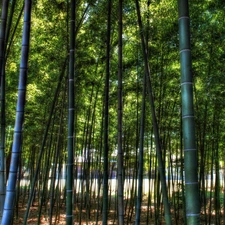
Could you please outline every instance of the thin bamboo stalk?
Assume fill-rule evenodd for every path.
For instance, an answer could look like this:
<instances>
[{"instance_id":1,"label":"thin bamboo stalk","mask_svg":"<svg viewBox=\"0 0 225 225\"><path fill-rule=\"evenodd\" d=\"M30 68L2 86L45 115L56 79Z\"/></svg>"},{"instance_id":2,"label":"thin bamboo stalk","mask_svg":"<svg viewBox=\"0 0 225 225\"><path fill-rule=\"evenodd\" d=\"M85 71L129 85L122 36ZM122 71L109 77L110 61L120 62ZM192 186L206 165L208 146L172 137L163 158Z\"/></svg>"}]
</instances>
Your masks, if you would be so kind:
<instances>
[{"instance_id":1,"label":"thin bamboo stalk","mask_svg":"<svg viewBox=\"0 0 225 225\"><path fill-rule=\"evenodd\" d=\"M30 28L31 14L31 10L32 0L25 0L24 17L24 25L23 29L22 48L20 68L20 76L18 90L18 97L16 113L16 117L14 133L14 139L12 151L12 155L11 159L9 176L7 189L6 192L6 196L2 220L2 225L6 225L10 224L13 219L13 213L15 198L16 184L18 167L21 154L22 146L22 130L24 119L25 100L26 92L27 75L28 63L29 48L30 40Z\"/></svg>"},{"instance_id":2,"label":"thin bamboo stalk","mask_svg":"<svg viewBox=\"0 0 225 225\"><path fill-rule=\"evenodd\" d=\"M167 225L171 225L172 223L171 216L170 207L168 199L167 187L165 177L165 167L162 156L162 152L159 134L158 124L156 116L155 107L152 88L150 77L150 70L148 60L148 54L144 37L143 28L140 11L139 0L136 0L136 8L140 33L142 48L144 59L146 78L147 88L149 99L151 111L153 128L157 156L158 162L158 168L160 175L160 179L163 195L163 201L165 213L164 215L165 219Z\"/></svg>"},{"instance_id":3,"label":"thin bamboo stalk","mask_svg":"<svg viewBox=\"0 0 225 225\"><path fill-rule=\"evenodd\" d=\"M71 6L70 33L70 52L69 73L69 82L68 86L69 90L68 101L68 142L67 153L68 151L67 160L67 169L66 190L66 224L68 225L72 225L73 223L73 194L74 178L73 174L74 166L74 109L74 86L75 64L75 20L76 8L76 4L75 0L71 0Z\"/></svg>"},{"instance_id":4,"label":"thin bamboo stalk","mask_svg":"<svg viewBox=\"0 0 225 225\"><path fill-rule=\"evenodd\" d=\"M48 200L47 201L48 186L48 182L50 170L51 161L53 152L52 143L53 142L52 139L54 126L54 122L53 121L51 130L52 129L50 138L49 143L47 146L48 151L46 151L45 158L44 163L45 161L46 168L45 166L45 171L43 171L42 176L43 181L42 190L40 190L42 194L40 200L38 211L38 224L42 223L41 222L41 217L42 207L44 203L47 204Z\"/></svg>"},{"instance_id":5,"label":"thin bamboo stalk","mask_svg":"<svg viewBox=\"0 0 225 225\"><path fill-rule=\"evenodd\" d=\"M139 157L139 161L138 166L139 164L138 171L138 192L136 204L136 210L135 225L139 225L140 224L141 212L142 197L143 183L143 176L144 158L144 138L145 120L146 98L146 79L144 75L143 85L142 104L142 110L140 126L140 138Z\"/></svg>"},{"instance_id":6,"label":"thin bamboo stalk","mask_svg":"<svg viewBox=\"0 0 225 225\"><path fill-rule=\"evenodd\" d=\"M38 157L37 162L35 173L34 173L31 185L30 193L26 210L24 217L24 225L26 225L32 200L34 193L38 175L39 174L41 161L44 151L47 139L48 134L52 119L52 117L55 107L57 98L58 98L59 93L61 85L62 80L64 75L68 57L66 57L66 58L63 65L61 73L60 73L58 82L57 87L55 92L54 97L50 111L49 116L46 127L45 128L44 134L41 146Z\"/></svg>"},{"instance_id":7,"label":"thin bamboo stalk","mask_svg":"<svg viewBox=\"0 0 225 225\"><path fill-rule=\"evenodd\" d=\"M124 191L123 174L123 169L124 171L123 164L123 158L122 137L122 114L123 108L122 110L123 105L122 100L122 74L123 76L122 68L123 64L122 55L122 48L123 43L122 41L122 37L123 29L122 31L123 26L122 21L123 15L122 17L123 5L123 0L119 0L119 20L118 25L119 29L118 34L119 43L118 44L118 77L118 109L117 113L118 117L118 164L118 177L117 175L118 183L118 223L119 225L123 225L124 223L124 194L123 189Z\"/></svg>"},{"instance_id":8,"label":"thin bamboo stalk","mask_svg":"<svg viewBox=\"0 0 225 225\"><path fill-rule=\"evenodd\" d=\"M104 160L103 169L103 202L102 223L103 225L107 225L108 221L108 164L109 140L108 136L109 118L109 88L110 68L110 53L111 45L110 47L111 41L111 15L112 1L110 0L108 1L108 5L107 30L107 39L106 60L106 67L105 88L105 97L104 101L105 101L104 107L105 105L104 112L104 151L103 156Z\"/></svg>"},{"instance_id":9,"label":"thin bamboo stalk","mask_svg":"<svg viewBox=\"0 0 225 225\"><path fill-rule=\"evenodd\" d=\"M3 211L6 192L6 179L5 174L6 176L5 170L6 172L5 157L5 133L6 135L5 126L5 75L5 48L6 42L5 38L6 34L6 26L8 11L9 0L5 0L3 1L2 2L1 21L0 28L0 77L1 93L0 98L1 106L0 117L1 121L0 146L0 223L1 223Z\"/></svg>"}]
</instances>

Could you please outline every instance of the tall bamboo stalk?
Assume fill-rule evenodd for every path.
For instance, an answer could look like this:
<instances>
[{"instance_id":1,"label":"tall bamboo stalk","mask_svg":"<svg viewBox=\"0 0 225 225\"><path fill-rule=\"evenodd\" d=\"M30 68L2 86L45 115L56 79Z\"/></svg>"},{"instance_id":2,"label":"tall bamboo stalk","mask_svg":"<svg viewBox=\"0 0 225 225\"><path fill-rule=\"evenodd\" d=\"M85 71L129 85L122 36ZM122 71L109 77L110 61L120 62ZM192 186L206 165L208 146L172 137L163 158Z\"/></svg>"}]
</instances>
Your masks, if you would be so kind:
<instances>
[{"instance_id":1,"label":"tall bamboo stalk","mask_svg":"<svg viewBox=\"0 0 225 225\"><path fill-rule=\"evenodd\" d=\"M6 56L5 54L6 61L8 57L11 50L12 44L13 46L13 41L15 37L16 32L18 27L23 14L24 8L24 2L21 8L20 12L16 21L13 31L11 32L12 34L10 36L10 41L9 39L10 27L12 22L11 20L13 16L13 12L16 2L16 0L14 0L12 4L9 20L9 22L7 28L7 32L6 36L7 46L4 47L8 47L6 49Z\"/></svg>"},{"instance_id":2,"label":"tall bamboo stalk","mask_svg":"<svg viewBox=\"0 0 225 225\"><path fill-rule=\"evenodd\" d=\"M104 159L103 172L103 209L102 216L103 214L102 223L103 225L107 225L108 215L108 154L109 148L108 137L109 117L109 87L110 67L110 50L111 30L111 13L112 1L110 0L108 2L108 9L107 30L107 39L106 60L106 67L105 88L105 96L104 121L104 151L103 155Z\"/></svg>"},{"instance_id":3,"label":"tall bamboo stalk","mask_svg":"<svg viewBox=\"0 0 225 225\"><path fill-rule=\"evenodd\" d=\"M1 222L2 216L5 197L6 185L6 181L5 174L6 176L5 153L5 53L6 39L5 41L6 33L6 23L7 19L8 9L9 0L6 0L2 1L1 21L0 28L0 75L1 93L0 100L1 106L0 117L1 121L0 146L0 224Z\"/></svg>"},{"instance_id":4,"label":"tall bamboo stalk","mask_svg":"<svg viewBox=\"0 0 225 225\"><path fill-rule=\"evenodd\" d=\"M12 0L11 3L10 12L8 18L6 31L5 38L5 44L6 42L5 47L5 52L8 51L7 45L8 43L10 31L12 27L13 16L15 12L16 0Z\"/></svg>"},{"instance_id":5,"label":"tall bamboo stalk","mask_svg":"<svg viewBox=\"0 0 225 225\"><path fill-rule=\"evenodd\" d=\"M6 192L6 195L2 220L2 225L6 225L11 224L13 217L13 212L15 199L16 189L17 174L19 162L21 154L22 146L22 131L24 119L25 102L26 92L27 77L28 63L29 48L30 40L30 30L31 14L31 10L32 0L25 0L24 17L24 22L22 42L22 49L20 67L20 72L18 90L18 96L16 112L16 116L14 132L14 138L12 150L12 155L11 159L9 175L8 184Z\"/></svg>"},{"instance_id":6,"label":"tall bamboo stalk","mask_svg":"<svg viewBox=\"0 0 225 225\"><path fill-rule=\"evenodd\" d=\"M66 198L66 224L68 225L72 225L73 223L73 187L74 179L73 175L74 161L74 111L74 83L75 61L75 4L76 6L75 0L71 0L71 7L70 34L70 51L69 72L69 82L68 89L69 87L68 102L68 147L67 152L68 150L67 161L67 169L66 190L67 191Z\"/></svg>"},{"instance_id":7,"label":"tall bamboo stalk","mask_svg":"<svg viewBox=\"0 0 225 225\"><path fill-rule=\"evenodd\" d=\"M42 190L39 191L43 194L42 195L39 201L38 218L37 223L40 224L41 220L42 207L44 203L44 201L46 206L48 191L48 181L50 173L50 166L52 162L51 161L53 153L53 149L54 150L51 146L53 141L52 140L54 124L54 121L53 121L51 130L53 130L49 133L51 133L49 143L46 147L48 149L45 153L45 162L46 168L45 166L45 171L43 171L42 176L43 181Z\"/></svg>"},{"instance_id":8,"label":"tall bamboo stalk","mask_svg":"<svg viewBox=\"0 0 225 225\"><path fill-rule=\"evenodd\" d=\"M142 100L142 110L140 126L140 141L138 165L138 190L136 206L136 212L135 225L139 225L140 223L141 209L142 197L143 181L143 177L144 159L144 134L145 124L145 120L146 96L146 77L144 76Z\"/></svg>"},{"instance_id":9,"label":"tall bamboo stalk","mask_svg":"<svg viewBox=\"0 0 225 225\"><path fill-rule=\"evenodd\" d=\"M93 122L93 118L91 114L93 101L94 97L94 85L92 85L92 88L90 96L90 104L88 108L87 119L87 127L85 136L84 153L85 158L84 167L84 176L86 180L86 188L85 199L86 217L86 223L88 224L90 217L90 208L91 204L90 200L91 192L90 194L91 187L90 189L91 184L90 181L91 181L90 177L91 159L91 141Z\"/></svg>"},{"instance_id":10,"label":"tall bamboo stalk","mask_svg":"<svg viewBox=\"0 0 225 225\"><path fill-rule=\"evenodd\" d=\"M158 161L158 168L160 175L160 180L162 189L163 197L163 201L165 213L165 220L167 225L171 225L172 223L170 209L168 198L167 187L165 177L165 168L162 157L162 153L160 140L159 133L158 124L155 111L155 107L152 88L150 77L150 70L148 60L148 55L145 41L144 37L143 28L140 11L139 0L136 0L136 8L140 33L141 38L142 48L144 59L145 68L147 89L150 103L152 119L153 129L156 148L157 157Z\"/></svg>"},{"instance_id":11,"label":"tall bamboo stalk","mask_svg":"<svg viewBox=\"0 0 225 225\"><path fill-rule=\"evenodd\" d=\"M67 63L68 57L66 56L62 69L62 70L59 76L58 82L54 96L49 114L48 120L46 125L43 137L42 143L40 148L38 157L37 162L36 169L32 177L31 187L30 190L29 197L26 210L24 216L24 220L23 224L26 225L29 214L29 212L32 201L33 196L35 191L35 187L40 169L41 160L44 152L48 134L52 120L53 115L54 113L55 107L60 90L63 77L64 76Z\"/></svg>"},{"instance_id":12,"label":"tall bamboo stalk","mask_svg":"<svg viewBox=\"0 0 225 225\"><path fill-rule=\"evenodd\" d=\"M195 130L194 118L193 99L193 89L191 68L192 68L191 56L190 43L190 24L189 13L188 0L178 0L179 22L179 41L181 72L181 87L182 109L182 124L184 148L184 159L185 181L186 205L186 211L187 225L196 225L200 223L200 212L199 189L197 171L197 155L196 151Z\"/></svg>"},{"instance_id":13,"label":"tall bamboo stalk","mask_svg":"<svg viewBox=\"0 0 225 225\"><path fill-rule=\"evenodd\" d=\"M213 118L214 122L213 123L215 127L215 137L213 141L215 141L215 148L213 149L215 152L215 193L214 197L215 213L215 224L221 224L220 221L221 213L220 194L221 189L220 180L220 174L219 169L220 171L219 158L219 143L220 139L219 134L219 123L220 119L216 112L220 111L218 109L217 103L215 106L215 110ZM214 138L214 135L213 136Z\"/></svg>"},{"instance_id":14,"label":"tall bamboo stalk","mask_svg":"<svg viewBox=\"0 0 225 225\"><path fill-rule=\"evenodd\" d=\"M102 178L98 179L98 187L97 196L98 202L97 200L97 205L96 220L95 220L97 225L98 224L100 208L100 192L102 184L102 179L100 179ZM99 177L102 177L101 162L103 147L103 143L104 145L103 140L104 142L102 135L100 135L99 146L100 151L99 154L99 159L98 157L97 161L100 161L99 173ZM103 114L104 116L104 103L103 101L102 110L102 117L101 121L100 134L104 133L103 132L104 120Z\"/></svg>"},{"instance_id":15,"label":"tall bamboo stalk","mask_svg":"<svg viewBox=\"0 0 225 225\"><path fill-rule=\"evenodd\" d=\"M118 223L119 225L123 225L124 223L124 201L123 196L124 198L123 187L123 158L122 137L122 106L122 73L123 75L122 68L123 64L122 57L122 43L123 45L122 38L122 32L123 34L122 27L123 27L122 20L123 0L119 0L119 20L118 24L119 28L118 37L119 41L118 48L118 113L117 111L118 117L118 178L117 176L118 182Z\"/></svg>"}]
</instances>

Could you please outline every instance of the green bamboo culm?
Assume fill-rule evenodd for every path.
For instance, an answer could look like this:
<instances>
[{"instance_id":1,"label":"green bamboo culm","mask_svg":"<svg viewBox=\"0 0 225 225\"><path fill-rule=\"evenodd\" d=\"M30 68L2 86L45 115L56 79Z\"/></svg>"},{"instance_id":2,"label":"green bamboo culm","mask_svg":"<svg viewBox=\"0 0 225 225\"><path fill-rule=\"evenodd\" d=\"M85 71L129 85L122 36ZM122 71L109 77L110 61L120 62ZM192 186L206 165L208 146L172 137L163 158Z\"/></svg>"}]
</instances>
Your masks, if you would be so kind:
<instances>
[{"instance_id":1,"label":"green bamboo culm","mask_svg":"<svg viewBox=\"0 0 225 225\"><path fill-rule=\"evenodd\" d=\"M122 118L123 110L123 88L122 84L123 68L123 42L122 38L123 30L123 21L122 23L123 15L123 0L119 0L118 21L118 109L117 113L118 117L118 160L117 158L118 164L118 215L118 223L119 225L123 225L124 223L124 194L123 187L124 189L123 179L124 181L123 174L124 169L123 164L124 160L123 157L124 153L123 152L122 139L123 141L122 134L123 130L122 126L123 116Z\"/></svg>"},{"instance_id":2,"label":"green bamboo culm","mask_svg":"<svg viewBox=\"0 0 225 225\"><path fill-rule=\"evenodd\" d=\"M54 97L52 101L52 105L51 105L49 114L43 137L41 145L39 152L37 161L36 168L32 181L29 193L29 197L26 209L24 216L23 225L26 225L29 215L29 213L33 198L35 190L35 187L38 180L38 176L40 169L41 165L41 161L44 153L48 135L49 133L50 127L56 104L59 94L61 87L61 86L65 72L66 67L67 65L68 57L66 56L61 72L58 79L58 82L55 93L54 92Z\"/></svg>"},{"instance_id":3,"label":"green bamboo culm","mask_svg":"<svg viewBox=\"0 0 225 225\"><path fill-rule=\"evenodd\" d=\"M162 150L161 146L159 130L158 126L158 122L156 117L155 106L151 81L150 66L149 68L148 58L148 54L146 45L144 37L144 31L141 16L140 9L139 0L135 1L136 5L136 9L140 34L144 62L145 68L145 78L148 96L149 98L150 107L152 119L153 128L155 144L156 146L156 151L158 163L158 169L160 176L160 180L162 189L164 210L164 215L165 221L167 225L172 225L172 221L171 217L170 206L168 196L166 180L165 175L165 164L162 157Z\"/></svg>"},{"instance_id":4,"label":"green bamboo culm","mask_svg":"<svg viewBox=\"0 0 225 225\"><path fill-rule=\"evenodd\" d=\"M139 160L138 175L138 191L136 205L136 206L135 225L139 225L140 224L141 214L142 195L143 185L143 180L144 162L144 137L145 123L145 119L146 101L146 76L144 75L143 85L142 102L141 118L140 127L140 134L139 153L139 157L138 162Z\"/></svg>"},{"instance_id":5,"label":"green bamboo culm","mask_svg":"<svg viewBox=\"0 0 225 225\"><path fill-rule=\"evenodd\" d=\"M108 154L109 150L108 139L109 116L109 88L110 68L110 54L111 26L111 13L112 1L108 0L108 6L107 27L107 41L106 46L107 44L106 53L106 67L105 88L105 96L104 119L104 152L103 156L104 160L103 167L103 202L102 219L102 223L103 225L107 225L108 223L108 172Z\"/></svg>"},{"instance_id":6,"label":"green bamboo culm","mask_svg":"<svg viewBox=\"0 0 225 225\"><path fill-rule=\"evenodd\" d=\"M8 10L9 1L8 0L4 0L3 2L2 0L1 22L0 27L0 76L1 94L0 98L1 108L0 114L1 124L0 145L0 225L1 223L2 216L3 210L5 197L5 193L6 187L5 189L6 184L5 171L6 166L5 163L5 50L6 42L5 38L6 34L6 25Z\"/></svg>"},{"instance_id":7,"label":"green bamboo culm","mask_svg":"<svg viewBox=\"0 0 225 225\"><path fill-rule=\"evenodd\" d=\"M24 119L25 100L26 96L27 73L28 69L28 57L29 53L30 35L31 8L32 2L31 0L26 0L24 10L24 24L23 28L22 47L20 67L19 83L18 88L18 97L16 111L16 115L14 132L14 136L12 149L12 153L10 167L8 182L6 192L6 196L4 206L2 221L2 225L8 225L12 223L13 217L14 204L16 195L16 188L17 174L19 162L21 156L22 142L22 131Z\"/></svg>"},{"instance_id":8,"label":"green bamboo culm","mask_svg":"<svg viewBox=\"0 0 225 225\"><path fill-rule=\"evenodd\" d=\"M74 181L73 177L74 155L74 140L73 136L74 132L74 86L75 58L75 0L71 0L71 7L70 34L70 46L69 77L69 83L68 106L68 146L67 167L66 189L66 224L68 225L72 225L73 223L73 185Z\"/></svg>"},{"instance_id":9,"label":"green bamboo culm","mask_svg":"<svg viewBox=\"0 0 225 225\"><path fill-rule=\"evenodd\" d=\"M200 215L199 188L197 172L197 157L195 135L194 115L193 102L193 85L191 69L192 65L191 59L190 40L190 22L189 15L188 0L178 0L179 22L179 43L181 71L181 87L182 109L182 123L184 150L184 162L185 178L186 210L186 215L187 225L196 225L200 224Z\"/></svg>"}]
</instances>

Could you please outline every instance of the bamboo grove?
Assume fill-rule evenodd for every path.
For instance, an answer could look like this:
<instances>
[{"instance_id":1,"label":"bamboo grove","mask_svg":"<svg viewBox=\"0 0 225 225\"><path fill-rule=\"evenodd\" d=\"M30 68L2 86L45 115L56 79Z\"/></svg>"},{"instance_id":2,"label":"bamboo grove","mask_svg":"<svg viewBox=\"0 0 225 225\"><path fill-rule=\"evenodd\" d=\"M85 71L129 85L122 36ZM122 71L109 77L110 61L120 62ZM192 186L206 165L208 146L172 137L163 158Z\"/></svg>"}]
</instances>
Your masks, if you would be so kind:
<instances>
[{"instance_id":1,"label":"bamboo grove","mask_svg":"<svg viewBox=\"0 0 225 225\"><path fill-rule=\"evenodd\" d=\"M19 224L137 224L188 224L225 224L225 165L224 161L225 129L224 93L225 31L224 25L225 9L225 1L163 0L108 1L102 0L38 0L1 0L0 47L0 219L0 225Z\"/></svg>"}]
</instances>

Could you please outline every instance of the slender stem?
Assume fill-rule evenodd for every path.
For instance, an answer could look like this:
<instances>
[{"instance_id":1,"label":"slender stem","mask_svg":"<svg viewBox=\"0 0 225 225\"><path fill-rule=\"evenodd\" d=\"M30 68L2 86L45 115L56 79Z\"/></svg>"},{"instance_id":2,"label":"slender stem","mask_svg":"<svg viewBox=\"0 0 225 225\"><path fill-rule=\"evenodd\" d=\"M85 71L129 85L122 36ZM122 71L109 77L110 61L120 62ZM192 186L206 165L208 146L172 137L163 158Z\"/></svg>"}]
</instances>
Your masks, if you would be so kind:
<instances>
[{"instance_id":1,"label":"slender stem","mask_svg":"<svg viewBox=\"0 0 225 225\"><path fill-rule=\"evenodd\" d=\"M73 223L73 186L74 180L73 176L74 160L74 76L75 66L74 68L75 60L75 0L71 0L71 10L70 31L70 52L69 73L69 92L68 99L69 97L68 114L68 145L67 166L67 171L66 188L67 192L66 193L66 224L68 225L72 225Z\"/></svg>"},{"instance_id":2,"label":"slender stem","mask_svg":"<svg viewBox=\"0 0 225 225\"><path fill-rule=\"evenodd\" d=\"M140 139L139 156L138 179L138 192L136 206L136 212L135 225L139 225L140 224L141 208L142 198L143 180L143 176L144 158L144 138L145 120L145 114L146 102L145 104L146 98L146 76L144 76L143 89L142 106L142 110L140 128Z\"/></svg>"},{"instance_id":3,"label":"slender stem","mask_svg":"<svg viewBox=\"0 0 225 225\"><path fill-rule=\"evenodd\" d=\"M107 43L106 62L106 68L105 87L105 99L104 118L104 152L103 157L104 155L103 176L103 221L102 225L107 225L108 215L108 153L109 149L108 142L108 136L109 108L109 87L110 67L110 47L111 27L111 9L112 1L110 0L108 2L108 12L107 31Z\"/></svg>"},{"instance_id":4,"label":"slender stem","mask_svg":"<svg viewBox=\"0 0 225 225\"><path fill-rule=\"evenodd\" d=\"M123 34L122 28L123 24L122 23L122 14L123 0L119 0L119 23L118 21L119 29L119 34L118 40L119 38L118 55L118 61L119 59L118 66L118 223L119 225L123 225L124 223L124 201L123 196L124 198L123 187L123 159L122 138L122 106L122 64L123 66L122 57L122 43L123 45L122 38L122 32Z\"/></svg>"},{"instance_id":5,"label":"slender stem","mask_svg":"<svg viewBox=\"0 0 225 225\"><path fill-rule=\"evenodd\" d=\"M4 205L4 209L3 213L2 222L3 225L10 224L13 219L13 215L14 205L16 194L16 188L17 174L22 147L22 131L24 119L25 102L26 90L27 79L28 61L29 50L30 38L30 28L31 14L31 10L32 0L25 0L24 17L24 22L22 42L22 47L20 67L20 72L18 90L18 96L16 112L16 116L14 132L14 139L13 143L11 161L9 175L8 184L6 192L6 197Z\"/></svg>"},{"instance_id":6,"label":"slender stem","mask_svg":"<svg viewBox=\"0 0 225 225\"><path fill-rule=\"evenodd\" d=\"M0 29L0 76L1 92L0 101L1 105L0 118L1 122L0 145L0 224L1 222L2 216L5 198L6 184L6 180L5 173L6 169L5 160L5 49L6 43L5 39L6 33L6 25L8 10L8 5L9 1L8 0L4 0L2 3L2 11Z\"/></svg>"},{"instance_id":7,"label":"slender stem","mask_svg":"<svg viewBox=\"0 0 225 225\"><path fill-rule=\"evenodd\" d=\"M140 12L139 0L136 0L136 5L138 20L138 22L140 30L141 41L142 45L142 49L144 57L145 70L146 74L146 81L148 94L150 103L152 119L153 129L156 148L157 157L158 161L158 168L160 176L160 180L162 189L163 197L163 201L165 213L165 220L167 225L171 225L172 223L170 209L168 198L167 187L165 177L165 168L164 163L162 157L162 153L160 140L159 133L158 124L155 111L155 107L152 88L150 77L150 70L148 60L148 55L145 41L143 31L143 27Z\"/></svg>"},{"instance_id":8,"label":"slender stem","mask_svg":"<svg viewBox=\"0 0 225 225\"><path fill-rule=\"evenodd\" d=\"M52 120L52 116L55 108L57 98L58 98L59 93L62 81L64 75L68 57L66 57L62 70L61 74L60 74L57 87L54 95L54 99L53 99L51 108L45 130L41 146L38 157L37 162L36 168L32 181L29 197L27 206L26 211L24 216L24 220L23 224L26 225L29 214L29 212L32 200L34 193L35 186L37 181L37 178L39 173L41 161L44 151L47 139L48 133L49 133L50 125Z\"/></svg>"}]
</instances>

